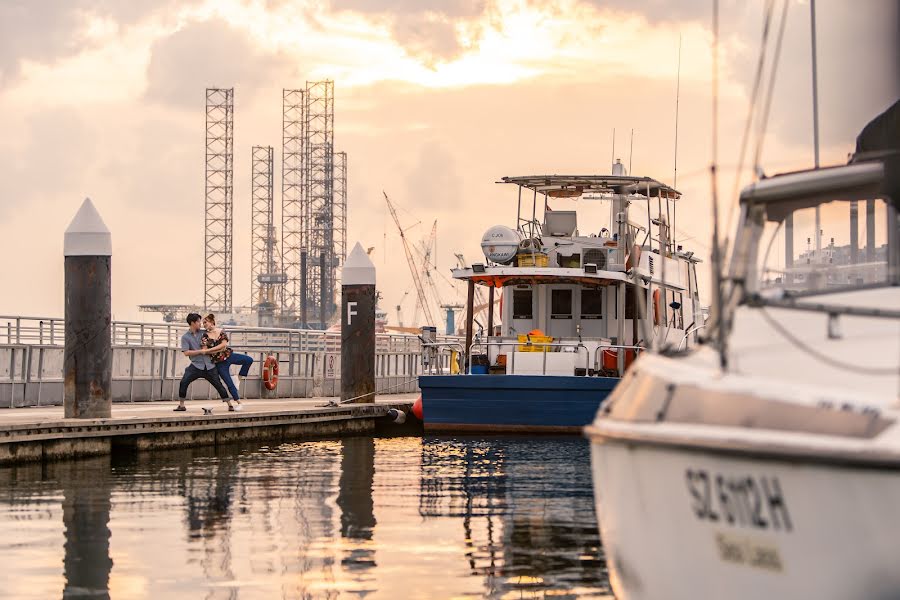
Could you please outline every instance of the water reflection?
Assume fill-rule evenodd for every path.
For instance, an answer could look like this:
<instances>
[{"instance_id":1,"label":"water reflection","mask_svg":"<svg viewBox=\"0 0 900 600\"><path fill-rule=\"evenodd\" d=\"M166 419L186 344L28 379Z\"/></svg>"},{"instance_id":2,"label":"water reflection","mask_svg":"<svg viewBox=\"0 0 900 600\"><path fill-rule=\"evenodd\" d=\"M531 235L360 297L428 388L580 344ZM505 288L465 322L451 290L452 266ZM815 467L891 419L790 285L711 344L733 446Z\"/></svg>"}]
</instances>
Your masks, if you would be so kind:
<instances>
[{"instance_id":1,"label":"water reflection","mask_svg":"<svg viewBox=\"0 0 900 600\"><path fill-rule=\"evenodd\" d=\"M65 583L62 598L109 599L109 581L113 562L110 556L110 531L109 527L112 483L109 456L51 464L48 468L50 478L70 482L63 490L62 519L65 532L64 555L63 559Z\"/></svg>"},{"instance_id":2,"label":"water reflection","mask_svg":"<svg viewBox=\"0 0 900 600\"><path fill-rule=\"evenodd\" d=\"M423 516L461 516L468 563L472 574L484 576L485 596L542 597L551 591L554 597L571 598L610 593L594 513L587 446L579 439L567 438L534 440L518 437L493 439L430 439L423 446L420 512Z\"/></svg>"},{"instance_id":3,"label":"water reflection","mask_svg":"<svg viewBox=\"0 0 900 600\"><path fill-rule=\"evenodd\" d=\"M0 593L14 598L204 598L211 599L384 597L594 597L609 594L592 506L588 446L581 439L529 440L522 438L469 439L356 437L337 441L170 451L12 468L0 468L0 548L6 571L17 575Z\"/></svg>"}]
</instances>

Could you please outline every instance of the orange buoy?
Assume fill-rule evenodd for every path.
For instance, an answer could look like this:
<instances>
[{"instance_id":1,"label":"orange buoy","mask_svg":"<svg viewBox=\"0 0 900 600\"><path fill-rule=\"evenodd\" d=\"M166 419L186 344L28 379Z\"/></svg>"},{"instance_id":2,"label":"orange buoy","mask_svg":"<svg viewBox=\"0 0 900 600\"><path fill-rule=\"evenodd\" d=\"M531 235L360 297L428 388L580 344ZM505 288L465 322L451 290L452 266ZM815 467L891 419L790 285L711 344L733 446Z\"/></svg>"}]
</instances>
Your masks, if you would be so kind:
<instances>
[{"instance_id":1,"label":"orange buoy","mask_svg":"<svg viewBox=\"0 0 900 600\"><path fill-rule=\"evenodd\" d=\"M266 359L263 365L262 377L265 388L269 390L273 390L276 388L278 381L278 362L274 355L269 355Z\"/></svg>"},{"instance_id":2,"label":"orange buoy","mask_svg":"<svg viewBox=\"0 0 900 600\"><path fill-rule=\"evenodd\" d=\"M412 407L411 411L420 421L424 421L423 414L423 405L422 396L420 395L414 403Z\"/></svg>"}]
</instances>

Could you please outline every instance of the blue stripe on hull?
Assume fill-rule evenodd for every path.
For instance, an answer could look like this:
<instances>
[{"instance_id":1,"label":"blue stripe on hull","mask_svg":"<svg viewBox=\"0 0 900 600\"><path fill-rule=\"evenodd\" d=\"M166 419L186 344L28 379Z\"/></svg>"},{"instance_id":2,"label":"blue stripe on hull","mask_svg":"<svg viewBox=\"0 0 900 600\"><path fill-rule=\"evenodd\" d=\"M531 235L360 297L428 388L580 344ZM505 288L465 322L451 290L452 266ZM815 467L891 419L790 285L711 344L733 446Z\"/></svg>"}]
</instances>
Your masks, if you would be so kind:
<instances>
[{"instance_id":1,"label":"blue stripe on hull","mask_svg":"<svg viewBox=\"0 0 900 600\"><path fill-rule=\"evenodd\" d=\"M426 375L419 378L425 426L428 430L463 431L538 431L544 429L550 431L577 430L593 421L599 406L618 382L619 378L506 375Z\"/></svg>"}]
</instances>

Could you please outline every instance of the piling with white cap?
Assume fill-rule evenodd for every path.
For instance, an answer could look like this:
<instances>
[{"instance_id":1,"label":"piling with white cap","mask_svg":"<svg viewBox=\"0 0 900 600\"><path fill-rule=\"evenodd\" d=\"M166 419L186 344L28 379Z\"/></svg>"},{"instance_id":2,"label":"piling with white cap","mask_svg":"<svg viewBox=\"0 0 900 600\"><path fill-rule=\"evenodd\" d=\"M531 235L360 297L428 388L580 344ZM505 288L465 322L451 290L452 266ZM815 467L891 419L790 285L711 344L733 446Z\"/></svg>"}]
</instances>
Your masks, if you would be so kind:
<instances>
[{"instance_id":1,"label":"piling with white cap","mask_svg":"<svg viewBox=\"0 0 900 600\"><path fill-rule=\"evenodd\" d=\"M375 285L376 281L375 268L362 246L357 242L346 260L342 272L341 337L341 400L359 403L373 402L375 397L375 311L377 300Z\"/></svg>"},{"instance_id":2,"label":"piling with white cap","mask_svg":"<svg viewBox=\"0 0 900 600\"><path fill-rule=\"evenodd\" d=\"M84 202L65 232L64 239L65 273L65 343L64 366L64 418L107 418L111 416L111 367L112 359L111 334L111 234L89 198Z\"/></svg>"}]
</instances>

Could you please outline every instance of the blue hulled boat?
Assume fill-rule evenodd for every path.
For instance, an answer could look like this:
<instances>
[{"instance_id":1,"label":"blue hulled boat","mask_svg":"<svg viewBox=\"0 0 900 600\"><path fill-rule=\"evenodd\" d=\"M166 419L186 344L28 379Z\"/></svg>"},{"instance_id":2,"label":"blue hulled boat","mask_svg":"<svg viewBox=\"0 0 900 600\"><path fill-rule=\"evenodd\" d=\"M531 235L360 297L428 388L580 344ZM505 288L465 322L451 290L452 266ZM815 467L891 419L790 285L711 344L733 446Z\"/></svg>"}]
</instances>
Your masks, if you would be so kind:
<instances>
[{"instance_id":1,"label":"blue hulled boat","mask_svg":"<svg viewBox=\"0 0 900 600\"><path fill-rule=\"evenodd\" d=\"M704 320L697 287L696 264L700 261L677 244L672 233L678 191L653 179L626 175L618 160L611 175L504 177L499 183L512 185L518 194L517 227L494 226L484 234L481 245L486 261L452 271L453 278L468 282L465 345L437 341L432 327L423 329L425 373L418 379L422 394L420 410L426 430L450 432L578 432L592 420L601 404L640 352L656 347L686 347L695 342ZM476 285L487 289L487 327L475 332ZM579 206L594 216L607 212L607 225L579 228ZM494 306L499 302L500 323L493 323ZM631 213L644 213L642 221L631 220Z\"/></svg>"}]
</instances>

